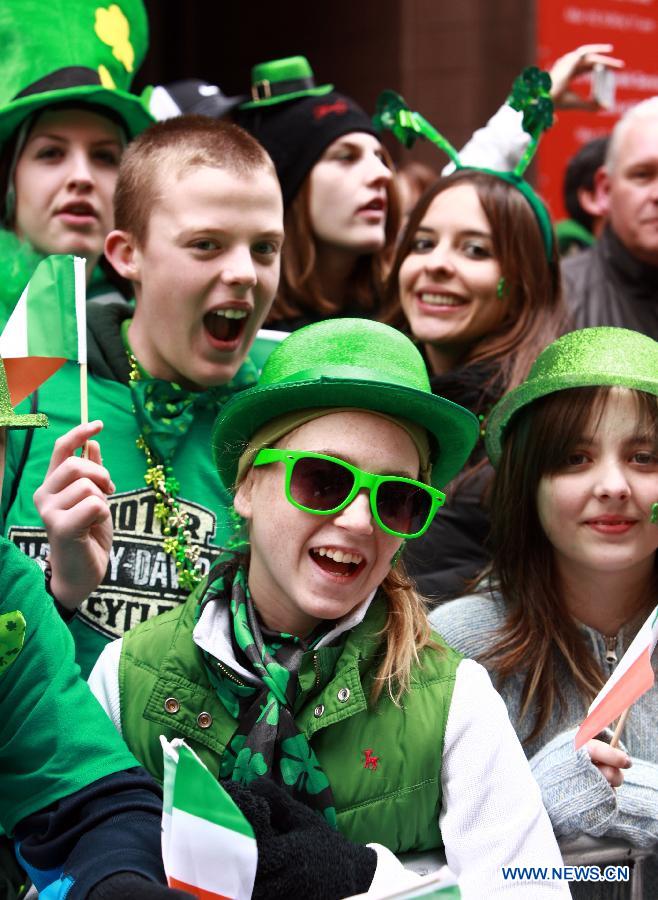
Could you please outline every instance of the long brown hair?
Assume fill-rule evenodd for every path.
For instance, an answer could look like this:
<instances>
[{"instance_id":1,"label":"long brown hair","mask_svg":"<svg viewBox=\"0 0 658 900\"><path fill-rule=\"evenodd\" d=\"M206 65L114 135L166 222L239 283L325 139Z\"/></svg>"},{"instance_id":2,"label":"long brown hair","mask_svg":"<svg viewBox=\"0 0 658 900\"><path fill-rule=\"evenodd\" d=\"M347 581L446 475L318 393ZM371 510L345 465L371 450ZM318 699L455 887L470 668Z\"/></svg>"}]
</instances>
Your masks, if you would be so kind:
<instances>
[{"instance_id":1,"label":"long brown hair","mask_svg":"<svg viewBox=\"0 0 658 900\"><path fill-rule=\"evenodd\" d=\"M310 172L297 194L287 209L284 218L285 243L283 248L279 289L267 322L276 328L277 321L307 316L314 319L335 316L355 306L377 318L381 310L386 272L390 263L400 225L400 204L396 186L392 180L387 186L387 212L384 247L380 251L359 257L349 280L349 291L339 301L326 297L316 270L317 247L310 216ZM387 162L391 161L382 147Z\"/></svg>"},{"instance_id":2,"label":"long brown hair","mask_svg":"<svg viewBox=\"0 0 658 900\"><path fill-rule=\"evenodd\" d=\"M494 254L499 263L507 297L507 313L498 328L480 339L468 349L460 364L489 361L497 369L495 377L502 393L518 385L526 376L539 353L561 333L565 317L561 294L558 259L555 247L548 259L537 220L528 202L519 190L494 175L472 169L463 169L441 178L423 195L412 212L399 245L387 283L382 320L404 331L410 331L399 301L399 273L402 264L411 251L416 233L430 205L439 194L457 185L469 184L474 187L491 228Z\"/></svg>"},{"instance_id":3,"label":"long brown hair","mask_svg":"<svg viewBox=\"0 0 658 900\"><path fill-rule=\"evenodd\" d=\"M586 387L558 391L534 402L517 413L508 427L500 462L493 484L491 503L492 528L491 533L492 560L490 584L502 593L506 604L506 619L492 647L479 658L502 681L520 672L526 673L521 698L521 717L525 716L533 703L537 713L527 743L536 738L549 722L555 704L563 699L557 672L560 659L565 662L578 690L589 704L606 680L586 639L567 609L555 562L553 549L540 524L537 507L538 486L542 476L557 473L586 431L593 416L595 424L602 414L609 396L610 387ZM634 391L638 406L638 419L649 440L658 446L658 397Z\"/></svg>"}]
</instances>

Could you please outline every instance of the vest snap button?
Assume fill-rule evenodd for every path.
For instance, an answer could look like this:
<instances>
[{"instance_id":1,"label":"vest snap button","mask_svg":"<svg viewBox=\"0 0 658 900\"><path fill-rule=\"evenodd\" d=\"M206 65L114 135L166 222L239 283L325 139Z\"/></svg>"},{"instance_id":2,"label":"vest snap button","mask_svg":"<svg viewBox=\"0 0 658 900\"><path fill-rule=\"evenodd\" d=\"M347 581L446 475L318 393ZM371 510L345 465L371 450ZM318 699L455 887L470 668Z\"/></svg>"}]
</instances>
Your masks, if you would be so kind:
<instances>
[{"instance_id":1,"label":"vest snap button","mask_svg":"<svg viewBox=\"0 0 658 900\"><path fill-rule=\"evenodd\" d=\"M337 694L337 698L340 702L344 703L348 701L350 696L350 692L348 688L341 688Z\"/></svg>"},{"instance_id":2,"label":"vest snap button","mask_svg":"<svg viewBox=\"0 0 658 900\"><path fill-rule=\"evenodd\" d=\"M197 723L201 729L205 729L209 728L212 724L212 715L209 713L204 711L199 714L197 718Z\"/></svg>"},{"instance_id":3,"label":"vest snap button","mask_svg":"<svg viewBox=\"0 0 658 900\"><path fill-rule=\"evenodd\" d=\"M323 704L320 704L314 708L314 715L316 718L320 718L324 714L325 708Z\"/></svg>"},{"instance_id":4,"label":"vest snap button","mask_svg":"<svg viewBox=\"0 0 658 900\"><path fill-rule=\"evenodd\" d=\"M168 697L164 702L164 707L165 711L171 714L176 714L180 709L180 703L176 698L172 697Z\"/></svg>"}]
</instances>

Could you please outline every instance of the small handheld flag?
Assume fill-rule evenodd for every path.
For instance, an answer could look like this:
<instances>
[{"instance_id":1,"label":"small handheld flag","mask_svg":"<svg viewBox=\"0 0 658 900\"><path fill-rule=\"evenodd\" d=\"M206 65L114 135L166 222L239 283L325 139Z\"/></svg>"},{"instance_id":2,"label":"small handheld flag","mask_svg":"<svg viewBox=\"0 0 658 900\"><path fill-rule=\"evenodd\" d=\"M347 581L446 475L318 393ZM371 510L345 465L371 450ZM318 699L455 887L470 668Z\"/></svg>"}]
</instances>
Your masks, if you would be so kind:
<instances>
[{"instance_id":1,"label":"small handheld flag","mask_svg":"<svg viewBox=\"0 0 658 900\"><path fill-rule=\"evenodd\" d=\"M162 838L163 863L169 886L183 890L202 900L250 900L254 887L258 857L256 839L251 825L228 794L195 753L179 737L170 742L161 736L164 759Z\"/></svg>"},{"instance_id":2,"label":"small handheld flag","mask_svg":"<svg viewBox=\"0 0 658 900\"><path fill-rule=\"evenodd\" d=\"M69 359L86 366L87 360L86 329L86 293L85 260L71 255L48 256L38 266L13 311L0 337L0 356L4 361L12 406L15 406L51 376Z\"/></svg>"},{"instance_id":3,"label":"small handheld flag","mask_svg":"<svg viewBox=\"0 0 658 900\"><path fill-rule=\"evenodd\" d=\"M654 684L654 674L651 662L651 657L658 641L658 605L651 613L622 658L617 667L589 708L588 715L579 728L575 740L576 750L599 733L621 715Z\"/></svg>"}]
</instances>

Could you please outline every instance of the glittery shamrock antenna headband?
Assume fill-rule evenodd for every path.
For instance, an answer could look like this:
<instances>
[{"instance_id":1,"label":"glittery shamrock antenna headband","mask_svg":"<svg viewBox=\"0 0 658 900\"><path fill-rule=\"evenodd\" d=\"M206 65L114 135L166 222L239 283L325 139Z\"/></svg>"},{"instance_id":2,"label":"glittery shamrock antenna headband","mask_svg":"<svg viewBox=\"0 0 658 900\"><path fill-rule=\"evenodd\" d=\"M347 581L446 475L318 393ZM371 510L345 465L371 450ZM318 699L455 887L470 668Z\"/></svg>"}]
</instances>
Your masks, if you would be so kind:
<instances>
[{"instance_id":1,"label":"glittery shamrock antenna headband","mask_svg":"<svg viewBox=\"0 0 658 900\"><path fill-rule=\"evenodd\" d=\"M522 193L531 206L539 225L548 259L552 259L554 243L552 223L545 204L522 176L533 158L543 131L550 127L553 121L553 105L550 95L551 79L548 73L535 67L528 67L516 79L507 102L510 107L523 113L522 126L532 139L513 171L502 171L473 166L463 166L458 153L446 138L441 135L433 125L419 113L411 110L401 96L390 90L383 91L378 98L373 122L378 129L388 128L408 150L419 137L430 141L446 153L458 169L468 168L496 176L510 184Z\"/></svg>"}]
</instances>

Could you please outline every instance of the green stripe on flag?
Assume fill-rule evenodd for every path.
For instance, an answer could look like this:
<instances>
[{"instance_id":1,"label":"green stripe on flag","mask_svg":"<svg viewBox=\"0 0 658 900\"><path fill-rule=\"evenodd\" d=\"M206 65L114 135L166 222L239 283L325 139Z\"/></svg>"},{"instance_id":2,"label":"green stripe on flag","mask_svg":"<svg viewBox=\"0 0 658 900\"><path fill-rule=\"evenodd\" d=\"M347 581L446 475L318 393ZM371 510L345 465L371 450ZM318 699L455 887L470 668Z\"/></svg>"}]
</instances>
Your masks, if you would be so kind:
<instances>
[{"instance_id":1,"label":"green stripe on flag","mask_svg":"<svg viewBox=\"0 0 658 900\"><path fill-rule=\"evenodd\" d=\"M250 824L221 785L187 746L180 746L173 800L173 807L254 839L255 835Z\"/></svg>"},{"instance_id":2,"label":"green stripe on flag","mask_svg":"<svg viewBox=\"0 0 658 900\"><path fill-rule=\"evenodd\" d=\"M28 356L43 357L58 357L78 361L78 337L76 319L74 258L68 255L47 257L38 267L28 285L27 314Z\"/></svg>"}]
</instances>

